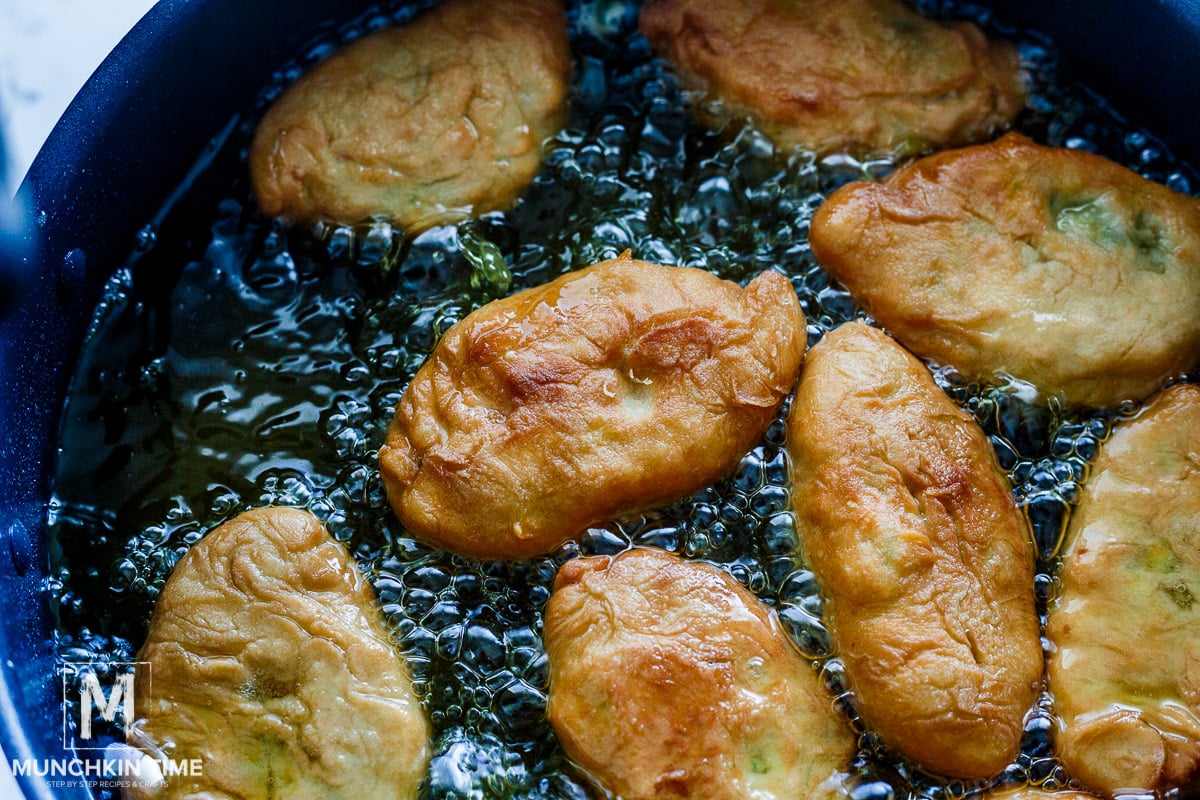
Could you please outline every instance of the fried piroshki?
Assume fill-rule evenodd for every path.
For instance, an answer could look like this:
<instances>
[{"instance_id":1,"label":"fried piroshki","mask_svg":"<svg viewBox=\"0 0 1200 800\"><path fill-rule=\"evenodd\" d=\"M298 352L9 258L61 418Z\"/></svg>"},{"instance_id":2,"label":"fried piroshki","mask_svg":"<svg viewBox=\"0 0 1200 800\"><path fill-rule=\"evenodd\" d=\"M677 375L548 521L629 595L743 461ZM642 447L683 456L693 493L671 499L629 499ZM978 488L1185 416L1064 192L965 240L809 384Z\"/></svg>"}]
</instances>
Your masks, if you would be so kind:
<instances>
[{"instance_id":1,"label":"fried piroshki","mask_svg":"<svg viewBox=\"0 0 1200 800\"><path fill-rule=\"evenodd\" d=\"M688 495L726 473L762 435L795 381L806 345L806 326L794 290L783 275L765 271L743 288L698 269L662 266L634 260L627 254L483 306L447 331L402 396L380 453L381 470L391 504L409 531L430 543L473 557L516 558L547 552L596 522Z\"/></svg>"},{"instance_id":2,"label":"fried piroshki","mask_svg":"<svg viewBox=\"0 0 1200 800\"><path fill-rule=\"evenodd\" d=\"M865 725L877 731L887 745L933 772L960 778L987 778L1000 772L1017 756L1025 717L1040 689L1043 662L1033 580L1033 544L1028 525L981 429L937 387L926 367L877 328L849 322L827 334L809 353L788 418L788 451L792 461L792 501L804 557L817 578L826 601L825 618Z\"/></svg>"}]
</instances>

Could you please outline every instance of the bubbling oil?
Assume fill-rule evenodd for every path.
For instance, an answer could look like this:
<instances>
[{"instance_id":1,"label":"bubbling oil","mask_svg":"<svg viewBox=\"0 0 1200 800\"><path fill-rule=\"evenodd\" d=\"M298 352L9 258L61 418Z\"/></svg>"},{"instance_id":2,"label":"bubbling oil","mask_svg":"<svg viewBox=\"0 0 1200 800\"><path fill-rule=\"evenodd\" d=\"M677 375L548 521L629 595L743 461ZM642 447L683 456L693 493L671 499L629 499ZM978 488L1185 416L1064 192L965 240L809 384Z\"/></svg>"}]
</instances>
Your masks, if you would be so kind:
<instances>
[{"instance_id":1,"label":"bubbling oil","mask_svg":"<svg viewBox=\"0 0 1200 800\"><path fill-rule=\"evenodd\" d=\"M891 161L781 154L751 129L708 132L693 125L678 83L636 32L636 3L588 0L568 9L576 65L570 124L548 145L543 169L516 208L459 226L435 228L407 242L385 223L291 231L256 213L246 178L245 153L256 119L284 85L340 44L416 13L414 4L383 5L316 42L299 61L284 66L173 204L133 242L131 259L109 281L62 419L60 459L49 516L53 565L47 587L57 614L59 662L132 661L163 583L180 557L211 528L252 506L279 504L308 508L349 548L372 582L434 726L435 752L424 798L586 798L592 790L566 760L545 718L547 659L541 643L542 612L558 567L569 558L651 545L717 564L777 610L784 626L861 734L848 789L855 800L964 797L983 787L926 776L894 756L859 722L827 629L817 581L797 558L797 532L788 504L785 410L727 478L669 507L599 525L548 556L518 563L478 562L429 549L411 537L390 513L377 467L377 451L399 396L444 331L503 289L520 290L629 249L637 259L698 267L743 283L765 268L789 276L808 320L810 344L844 320L867 318L845 290L816 265L806 244L809 219L828 193L849 180L882 178L894 167ZM1042 614L1054 592L1053 571L1065 524L1093 458L1115 420L1136 408L1079 416L1045 404L1019 383L969 384L951 369L934 367L938 384L980 422L1032 523L1040 554L1037 592ZM992 33L1017 40L1032 96L1016 127L1038 141L1101 153L1181 192L1199 186L1195 173L1146 132L1132 129L1091 92L1063 78L1053 46L1034 34L999 29L981 8L955 2L920 0L919 9L933 16L975 19ZM1050 752L1051 698L1044 694L1027 720L1020 756L995 783L1065 787L1068 777Z\"/></svg>"}]
</instances>

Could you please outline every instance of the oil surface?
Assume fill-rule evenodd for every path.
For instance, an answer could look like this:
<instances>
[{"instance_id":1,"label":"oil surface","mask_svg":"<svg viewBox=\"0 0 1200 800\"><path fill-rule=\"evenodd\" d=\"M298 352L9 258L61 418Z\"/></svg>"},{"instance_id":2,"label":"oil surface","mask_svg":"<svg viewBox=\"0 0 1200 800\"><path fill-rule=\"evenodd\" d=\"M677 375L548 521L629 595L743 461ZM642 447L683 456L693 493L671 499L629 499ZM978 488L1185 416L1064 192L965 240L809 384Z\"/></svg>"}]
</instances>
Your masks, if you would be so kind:
<instances>
[{"instance_id":1,"label":"oil surface","mask_svg":"<svg viewBox=\"0 0 1200 800\"><path fill-rule=\"evenodd\" d=\"M701 267L738 282L771 268L789 275L809 321L810 345L832 326L865 314L812 260L806 240L809 218L831 190L852 179L884 177L893 163L779 154L751 130L704 131L692 123L677 82L636 32L637 4L592 0L569 8L576 65L570 125L548 145L544 168L516 209L404 241L383 224L312 231L286 229L256 213L246 179L245 150L258 115L288 81L343 42L414 13L398 3L378 9L333 33L280 73L255 107L214 145L207 164L173 206L139 235L129 262L114 274L96 317L61 425L61 456L50 513L53 565L48 588L57 614L60 661L132 661L165 578L180 556L208 530L245 509L269 503L308 507L347 545L371 579L434 725L435 757L423 796L431 798L585 798L591 790L565 759L544 717L547 669L540 619L557 567L571 557L651 544L720 565L778 611L791 635L854 717L822 617L815 579L794 556L797 538L790 513L782 416L728 478L668 508L600 526L548 557L517 563L482 563L430 550L410 537L388 510L377 468L377 450L398 397L444 330L485 301L631 249L637 259ZM1054 591L1053 567L1068 513L1114 418L1136 408L1075 418L1038 404L1027 385L967 386L952 370L936 369L938 383L984 426L1032 522L1041 554L1037 589L1042 610ZM1177 162L1149 133L1132 129L1094 95L1063 78L1053 46L1035 35L998 29L983 10L961 3L922 1L916 5L928 15L971 19L1018 42L1033 92L1017 128L1042 143L1093 150L1183 192L1200 188L1195 172ZM849 783L854 799L960 797L983 787L922 776L864 733ZM1028 720L1021 756L998 781L1064 787L1068 777L1049 751L1051 699L1045 695ZM511 273L511 286L496 262L499 253Z\"/></svg>"}]
</instances>

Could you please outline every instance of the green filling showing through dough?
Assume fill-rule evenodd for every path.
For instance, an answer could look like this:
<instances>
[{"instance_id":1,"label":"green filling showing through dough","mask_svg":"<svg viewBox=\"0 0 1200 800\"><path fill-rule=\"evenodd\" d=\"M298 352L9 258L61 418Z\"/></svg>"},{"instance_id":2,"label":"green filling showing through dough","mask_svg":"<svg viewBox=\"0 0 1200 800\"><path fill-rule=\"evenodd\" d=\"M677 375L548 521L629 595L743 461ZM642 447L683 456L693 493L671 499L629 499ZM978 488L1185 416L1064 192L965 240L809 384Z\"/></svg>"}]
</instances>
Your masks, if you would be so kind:
<instances>
[{"instance_id":1,"label":"green filling showing through dough","mask_svg":"<svg viewBox=\"0 0 1200 800\"><path fill-rule=\"evenodd\" d=\"M1050 206L1057 230L1071 237L1095 244L1110 252L1123 247L1131 248L1136 254L1138 268L1161 274L1165 272L1168 248L1166 235L1160 222L1150 214L1140 210L1134 215L1132 223L1128 222L1126 216L1113 210L1104 196L1090 198L1068 195L1051 195Z\"/></svg>"}]
</instances>

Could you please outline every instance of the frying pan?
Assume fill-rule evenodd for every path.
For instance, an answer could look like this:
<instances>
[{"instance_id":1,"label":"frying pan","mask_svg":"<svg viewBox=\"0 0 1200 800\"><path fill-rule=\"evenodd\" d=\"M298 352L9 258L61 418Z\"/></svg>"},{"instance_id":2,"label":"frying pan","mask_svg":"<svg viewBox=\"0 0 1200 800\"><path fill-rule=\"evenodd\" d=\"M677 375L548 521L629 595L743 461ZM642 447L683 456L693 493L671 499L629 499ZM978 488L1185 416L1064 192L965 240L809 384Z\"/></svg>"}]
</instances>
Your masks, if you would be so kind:
<instances>
[{"instance_id":1,"label":"frying pan","mask_svg":"<svg viewBox=\"0 0 1200 800\"><path fill-rule=\"evenodd\" d=\"M274 71L323 30L360 13L371 4L362 0L162 0L126 37L83 88L47 140L16 197L34 221L22 235L5 235L0 225L0 594L5 608L0 617L0 743L8 759L63 759L59 688L54 678L50 617L45 588L48 560L45 522L59 413L90 316L106 279L128 256L137 230L154 216L213 138L240 111L246 109ZM1200 38L1200 0L1007 0L990 4L1001 22L1042 31L1056 41L1073 75L1107 97L1134 123L1152 129L1185 160L1200 164ZM86 788L51 789L43 778L22 776L17 779L26 798L90 798Z\"/></svg>"}]
</instances>

